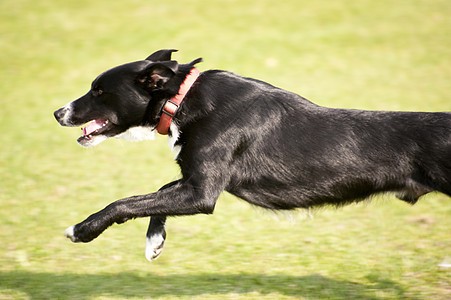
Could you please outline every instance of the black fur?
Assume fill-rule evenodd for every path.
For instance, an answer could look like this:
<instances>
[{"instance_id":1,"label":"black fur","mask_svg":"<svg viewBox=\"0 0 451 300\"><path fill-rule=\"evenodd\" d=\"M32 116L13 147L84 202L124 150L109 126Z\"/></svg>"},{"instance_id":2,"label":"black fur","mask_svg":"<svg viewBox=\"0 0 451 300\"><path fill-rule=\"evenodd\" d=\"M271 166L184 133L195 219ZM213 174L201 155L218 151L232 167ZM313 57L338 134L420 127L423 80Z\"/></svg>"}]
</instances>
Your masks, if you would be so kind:
<instances>
[{"instance_id":1,"label":"black fur","mask_svg":"<svg viewBox=\"0 0 451 300\"><path fill-rule=\"evenodd\" d=\"M435 191L451 196L451 112L434 113L350 110L321 107L295 94L275 87L267 83L224 71L211 70L202 73L186 96L174 120L181 133L176 143L182 148L176 160L182 171L182 179L169 184L157 192L118 200L74 227L74 240L88 242L95 238L112 224L139 217L158 216L152 220L149 230L164 230L165 216L204 214L212 214L218 196L225 190L255 205L270 209L285 209L306 208L328 204L341 205L362 200L375 193L394 192L401 199L413 204L424 194ZM114 68L102 74L94 81L92 89L87 95L73 102L70 117L66 107L55 112L56 119L63 125L78 126L93 119L108 119L113 124L103 134L109 137L117 135L131 127L140 125L155 128L165 101L176 94L180 85L197 60L189 64L180 64L170 60L171 50L162 50L150 56L148 60L135 62Z\"/></svg>"}]
</instances>

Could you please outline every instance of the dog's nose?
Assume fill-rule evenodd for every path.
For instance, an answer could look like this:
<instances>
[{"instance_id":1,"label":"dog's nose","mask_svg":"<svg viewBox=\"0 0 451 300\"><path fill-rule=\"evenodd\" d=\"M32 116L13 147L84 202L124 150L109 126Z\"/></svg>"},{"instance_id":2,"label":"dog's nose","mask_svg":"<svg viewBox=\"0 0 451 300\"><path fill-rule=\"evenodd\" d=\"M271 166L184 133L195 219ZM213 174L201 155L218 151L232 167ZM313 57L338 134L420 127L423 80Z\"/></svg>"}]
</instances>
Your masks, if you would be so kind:
<instances>
[{"instance_id":1,"label":"dog's nose","mask_svg":"<svg viewBox=\"0 0 451 300\"><path fill-rule=\"evenodd\" d=\"M64 108L61 108L55 111L54 114L56 120L61 123L62 118L63 119L67 112L67 108L66 107L62 107Z\"/></svg>"}]
</instances>

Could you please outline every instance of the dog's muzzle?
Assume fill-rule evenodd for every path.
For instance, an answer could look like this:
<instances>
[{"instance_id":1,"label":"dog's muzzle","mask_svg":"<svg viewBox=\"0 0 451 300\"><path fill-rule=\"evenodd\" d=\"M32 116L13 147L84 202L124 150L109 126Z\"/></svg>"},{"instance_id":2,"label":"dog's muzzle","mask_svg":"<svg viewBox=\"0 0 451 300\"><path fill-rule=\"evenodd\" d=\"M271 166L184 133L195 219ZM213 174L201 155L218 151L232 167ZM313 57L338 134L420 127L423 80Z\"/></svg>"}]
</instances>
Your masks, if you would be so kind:
<instances>
[{"instance_id":1,"label":"dog's muzzle","mask_svg":"<svg viewBox=\"0 0 451 300\"><path fill-rule=\"evenodd\" d=\"M66 106L63 107L59 109L54 112L55 119L58 121L60 125L65 126L71 126L68 121L69 118L68 117L70 113L70 107Z\"/></svg>"}]
</instances>

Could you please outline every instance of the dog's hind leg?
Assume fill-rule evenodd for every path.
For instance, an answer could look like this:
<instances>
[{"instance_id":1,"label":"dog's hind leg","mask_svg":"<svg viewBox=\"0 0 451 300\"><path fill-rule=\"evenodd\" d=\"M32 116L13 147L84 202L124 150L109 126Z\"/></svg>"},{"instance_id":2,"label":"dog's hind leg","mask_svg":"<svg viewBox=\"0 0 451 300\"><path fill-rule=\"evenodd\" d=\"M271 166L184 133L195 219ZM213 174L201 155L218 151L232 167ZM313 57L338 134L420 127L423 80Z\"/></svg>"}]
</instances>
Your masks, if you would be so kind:
<instances>
[{"instance_id":1,"label":"dog's hind leg","mask_svg":"<svg viewBox=\"0 0 451 300\"><path fill-rule=\"evenodd\" d=\"M414 177L408 179L406 183L405 189L401 190L396 193L397 198L411 204L415 204L421 196L431 192L436 191L441 192L451 197L451 185L448 178L451 178L451 168L447 168L445 163L443 168L442 172L433 172L441 176L425 176L426 172L421 172L417 173ZM448 173L447 175L446 170Z\"/></svg>"},{"instance_id":2,"label":"dog's hind leg","mask_svg":"<svg viewBox=\"0 0 451 300\"><path fill-rule=\"evenodd\" d=\"M396 197L401 200L413 205L414 204L417 202L420 197L432 191L428 190L425 190L423 191L404 191L396 193Z\"/></svg>"},{"instance_id":3,"label":"dog's hind leg","mask_svg":"<svg viewBox=\"0 0 451 300\"><path fill-rule=\"evenodd\" d=\"M149 226L147 231L146 240L145 256L148 261L155 260L162 253L166 236L165 226L166 218L165 216L152 216L150 220Z\"/></svg>"}]
</instances>

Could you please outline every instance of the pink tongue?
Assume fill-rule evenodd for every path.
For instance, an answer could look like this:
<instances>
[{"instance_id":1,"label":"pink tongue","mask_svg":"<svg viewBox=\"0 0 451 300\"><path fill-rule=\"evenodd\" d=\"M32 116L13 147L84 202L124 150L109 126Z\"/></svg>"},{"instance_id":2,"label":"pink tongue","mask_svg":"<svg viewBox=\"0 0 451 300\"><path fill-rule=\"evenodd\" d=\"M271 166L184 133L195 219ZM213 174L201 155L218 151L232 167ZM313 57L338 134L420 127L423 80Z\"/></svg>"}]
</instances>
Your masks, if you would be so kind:
<instances>
[{"instance_id":1,"label":"pink tongue","mask_svg":"<svg viewBox=\"0 0 451 300\"><path fill-rule=\"evenodd\" d=\"M106 121L105 119L96 119L98 120L93 120L86 124L86 127L82 128L83 132L83 133L85 136L89 135L95 131L101 128L102 128Z\"/></svg>"}]
</instances>

